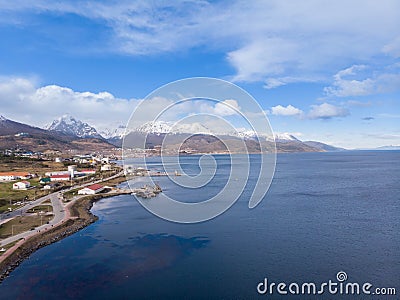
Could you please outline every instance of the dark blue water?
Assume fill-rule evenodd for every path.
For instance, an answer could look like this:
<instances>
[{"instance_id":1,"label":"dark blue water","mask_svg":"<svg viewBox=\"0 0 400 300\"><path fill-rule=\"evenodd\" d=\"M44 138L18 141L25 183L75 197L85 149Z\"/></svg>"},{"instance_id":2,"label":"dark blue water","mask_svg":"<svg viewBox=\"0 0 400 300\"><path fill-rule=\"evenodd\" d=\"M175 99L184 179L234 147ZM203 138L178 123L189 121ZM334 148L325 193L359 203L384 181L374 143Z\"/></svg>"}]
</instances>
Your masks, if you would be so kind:
<instances>
[{"instance_id":1,"label":"dark blue water","mask_svg":"<svg viewBox=\"0 0 400 300\"><path fill-rule=\"evenodd\" d=\"M120 196L102 200L94 205L93 213L100 217L99 221L76 234L36 252L18 268L0 286L0 299L197 299L251 299L259 297L273 298L269 296L258 296L256 285L265 277L274 282L324 282L335 279L337 271L345 271L352 282L370 282L375 286L400 288L400 152L364 152L278 154L277 170L270 190L259 206L251 211L246 204L256 177L253 172L244 194L230 210L213 220L198 224L184 225L161 220L148 212L131 196ZM230 167L225 156L215 156L220 167L216 177L206 188L190 193L168 182L167 178L158 179L165 193L176 194L190 201L197 201L215 193L226 180L227 171ZM187 172L197 173L196 157L182 158ZM341 296L324 295L326 299L341 299ZM304 296L300 299L321 299L321 297ZM255 164L260 156L254 155L251 159ZM387 299L397 299L397 295Z\"/></svg>"}]
</instances>

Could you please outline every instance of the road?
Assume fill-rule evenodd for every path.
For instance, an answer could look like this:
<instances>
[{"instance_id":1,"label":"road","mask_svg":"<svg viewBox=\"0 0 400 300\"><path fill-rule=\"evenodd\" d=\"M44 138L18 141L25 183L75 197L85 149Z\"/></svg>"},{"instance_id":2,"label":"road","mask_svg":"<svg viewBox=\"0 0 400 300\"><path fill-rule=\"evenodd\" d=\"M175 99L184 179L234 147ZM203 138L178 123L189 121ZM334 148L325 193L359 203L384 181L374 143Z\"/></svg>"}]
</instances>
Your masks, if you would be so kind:
<instances>
[{"instance_id":1,"label":"road","mask_svg":"<svg viewBox=\"0 0 400 300\"><path fill-rule=\"evenodd\" d=\"M24 232L7 238L0 241L0 247L8 244L18 240L22 238L26 238L37 233L41 231L46 230L59 224L63 222L66 217L65 207L62 201L63 193L72 189L82 188L91 184L98 183L116 178L124 174L121 172L117 174L102 180L97 180L97 181L72 187L63 191L55 192L31 202L22 207L15 210L7 214L7 218L10 219L25 214L27 210L36 206L49 199L53 208L54 217L49 223L35 228L35 230L29 231ZM74 201L78 200L80 198L75 198Z\"/></svg>"}]
</instances>

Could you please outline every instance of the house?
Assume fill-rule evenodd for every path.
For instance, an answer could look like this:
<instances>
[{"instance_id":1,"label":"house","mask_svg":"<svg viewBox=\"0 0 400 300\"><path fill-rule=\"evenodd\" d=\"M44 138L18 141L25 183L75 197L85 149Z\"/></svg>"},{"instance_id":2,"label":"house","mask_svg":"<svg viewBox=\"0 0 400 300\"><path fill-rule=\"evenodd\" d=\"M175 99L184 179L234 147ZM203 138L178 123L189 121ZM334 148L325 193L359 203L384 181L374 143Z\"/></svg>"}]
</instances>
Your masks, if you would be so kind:
<instances>
[{"instance_id":1,"label":"house","mask_svg":"<svg viewBox=\"0 0 400 300\"><path fill-rule=\"evenodd\" d=\"M51 182L51 178L49 177L43 177L45 178L41 178L40 183L41 184L46 184Z\"/></svg>"},{"instance_id":2,"label":"house","mask_svg":"<svg viewBox=\"0 0 400 300\"><path fill-rule=\"evenodd\" d=\"M112 166L109 164L105 164L101 166L101 171L108 171L112 170Z\"/></svg>"},{"instance_id":3,"label":"house","mask_svg":"<svg viewBox=\"0 0 400 300\"><path fill-rule=\"evenodd\" d=\"M51 183L53 184L48 184L43 187L44 190L50 190L56 188L58 184L56 183L57 184Z\"/></svg>"},{"instance_id":4,"label":"house","mask_svg":"<svg viewBox=\"0 0 400 300\"><path fill-rule=\"evenodd\" d=\"M60 175L54 175L50 176L51 181L66 181L70 180L70 174L62 174Z\"/></svg>"},{"instance_id":5,"label":"house","mask_svg":"<svg viewBox=\"0 0 400 300\"><path fill-rule=\"evenodd\" d=\"M30 182L26 181L20 181L22 182L17 182L13 184L13 189L16 190L25 190L29 188L30 186Z\"/></svg>"},{"instance_id":6,"label":"house","mask_svg":"<svg viewBox=\"0 0 400 300\"><path fill-rule=\"evenodd\" d=\"M32 178L32 175L30 173L24 172L0 172L0 181L7 181L21 179L28 179Z\"/></svg>"},{"instance_id":7,"label":"house","mask_svg":"<svg viewBox=\"0 0 400 300\"><path fill-rule=\"evenodd\" d=\"M105 188L105 187L99 184L94 184L89 186L88 186L78 191L78 194L81 195L91 195L96 194L104 190Z\"/></svg>"}]
</instances>

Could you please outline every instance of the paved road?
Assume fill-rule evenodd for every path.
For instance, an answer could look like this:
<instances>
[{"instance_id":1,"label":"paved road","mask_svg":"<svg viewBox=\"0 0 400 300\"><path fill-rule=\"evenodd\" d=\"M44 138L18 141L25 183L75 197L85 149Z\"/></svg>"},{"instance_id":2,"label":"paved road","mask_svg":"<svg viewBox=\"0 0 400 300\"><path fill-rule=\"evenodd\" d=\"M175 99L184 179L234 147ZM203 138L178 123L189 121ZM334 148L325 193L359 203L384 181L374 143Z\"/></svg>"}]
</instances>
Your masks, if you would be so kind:
<instances>
[{"instance_id":1,"label":"paved road","mask_svg":"<svg viewBox=\"0 0 400 300\"><path fill-rule=\"evenodd\" d=\"M122 175L122 172L102 180L98 180L94 182L72 187L72 188L52 193L48 195L31 202L26 205L7 214L7 218L12 218L24 214L29 209L33 207L38 205L49 198L53 207L54 218L48 223L38 227L31 231L27 231L7 238L0 241L0 247L8 244L18 240L22 238L26 238L37 233L37 232L48 229L62 222L66 216L64 204L62 201L62 197L63 193L69 190L73 189L80 188L90 185L94 183L98 183L112 179L116 178ZM80 199L76 197L74 200ZM81 196L84 197L85 195Z\"/></svg>"},{"instance_id":2,"label":"paved road","mask_svg":"<svg viewBox=\"0 0 400 300\"><path fill-rule=\"evenodd\" d=\"M54 217L48 224L45 224L35 228L35 230L27 231L10 237L2 240L0 242L0 246L3 246L18 240L22 238L26 238L37 233L38 232L45 230L47 230L56 225L57 225L62 222L65 217L66 213L65 214L64 206L62 202L62 198L60 193L54 193L50 195L50 197L51 203L53 207L53 211Z\"/></svg>"}]
</instances>

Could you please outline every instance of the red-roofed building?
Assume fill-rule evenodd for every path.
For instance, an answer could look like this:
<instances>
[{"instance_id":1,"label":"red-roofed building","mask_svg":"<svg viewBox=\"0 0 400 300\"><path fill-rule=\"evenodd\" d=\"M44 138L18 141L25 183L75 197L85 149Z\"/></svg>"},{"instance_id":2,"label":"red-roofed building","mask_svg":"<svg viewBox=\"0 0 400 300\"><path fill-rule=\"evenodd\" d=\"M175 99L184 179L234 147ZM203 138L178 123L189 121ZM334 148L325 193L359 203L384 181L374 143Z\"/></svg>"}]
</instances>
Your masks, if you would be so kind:
<instances>
[{"instance_id":1,"label":"red-roofed building","mask_svg":"<svg viewBox=\"0 0 400 300\"><path fill-rule=\"evenodd\" d=\"M8 181L20 179L29 179L33 177L30 173L24 172L0 172L0 181Z\"/></svg>"},{"instance_id":2,"label":"red-roofed building","mask_svg":"<svg viewBox=\"0 0 400 300\"><path fill-rule=\"evenodd\" d=\"M99 184L95 184L88 186L78 191L78 194L83 195L87 195L96 194L104 190L105 187Z\"/></svg>"},{"instance_id":3,"label":"red-roofed building","mask_svg":"<svg viewBox=\"0 0 400 300\"><path fill-rule=\"evenodd\" d=\"M50 176L50 180L53 181L67 181L71 179L70 174L62 174L58 175L54 175Z\"/></svg>"}]
</instances>

